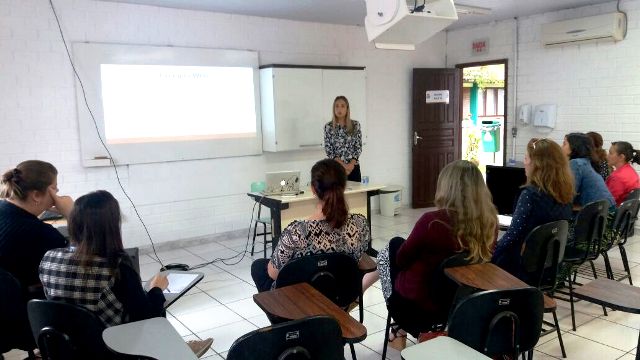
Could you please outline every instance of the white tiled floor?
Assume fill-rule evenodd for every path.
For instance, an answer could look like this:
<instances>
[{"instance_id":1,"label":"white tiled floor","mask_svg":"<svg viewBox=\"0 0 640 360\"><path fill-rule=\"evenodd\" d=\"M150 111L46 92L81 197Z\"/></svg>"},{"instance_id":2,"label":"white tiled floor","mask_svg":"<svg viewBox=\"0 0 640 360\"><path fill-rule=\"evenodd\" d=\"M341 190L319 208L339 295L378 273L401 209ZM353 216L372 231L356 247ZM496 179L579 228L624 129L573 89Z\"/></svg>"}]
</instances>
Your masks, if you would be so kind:
<instances>
[{"instance_id":1,"label":"white tiled floor","mask_svg":"<svg viewBox=\"0 0 640 360\"><path fill-rule=\"evenodd\" d=\"M253 303L252 296L256 291L250 275L251 258L247 256L237 264L227 265L220 262L199 270L205 273L205 278L189 293L170 307L168 313L169 320L184 339L213 337L214 341L212 349L204 355L206 359L223 359L234 340L246 333L269 324L265 314ZM640 316L616 311L609 311L609 316L604 317L601 307L584 302L576 303L577 332L572 331L569 304L558 300L558 315L568 359L617 359L630 360L634 358L640 325ZM387 312L379 285L375 284L365 295L365 325L368 331L367 339L355 346L358 360L380 359L383 344L385 323ZM234 239L157 253L164 261L194 264L220 257L227 257L245 249L246 239ZM402 209L400 214L391 219L374 214L372 231L374 249L382 248L392 236L407 236L418 218L424 213L425 209ZM553 333L541 338L536 348L535 359L552 359L561 357L557 336ZM627 248L634 278L640 281L640 234L630 240ZM141 259L141 278L148 279L159 269L158 263L146 254ZM619 251L615 248L610 255L614 264L620 266ZM6 359L24 359L24 353L13 351ZM400 359L400 353L389 348L388 359ZM344 353L347 359L351 357L347 346ZM357 309L352 314L357 318ZM256 259L263 253L257 252Z\"/></svg>"}]
</instances>

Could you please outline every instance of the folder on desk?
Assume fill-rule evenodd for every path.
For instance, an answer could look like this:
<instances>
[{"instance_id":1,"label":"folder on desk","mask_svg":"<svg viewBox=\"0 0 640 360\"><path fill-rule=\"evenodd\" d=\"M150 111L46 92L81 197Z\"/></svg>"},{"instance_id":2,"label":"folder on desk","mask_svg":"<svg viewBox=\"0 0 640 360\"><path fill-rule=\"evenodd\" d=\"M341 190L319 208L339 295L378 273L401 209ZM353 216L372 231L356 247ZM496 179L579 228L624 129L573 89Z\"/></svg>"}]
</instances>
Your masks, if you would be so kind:
<instances>
[{"instance_id":1,"label":"folder on desk","mask_svg":"<svg viewBox=\"0 0 640 360\"><path fill-rule=\"evenodd\" d=\"M166 309L186 293L204 278L204 274L199 272L179 271L171 270L166 272L169 283L169 285L167 289L163 291L165 298L164 308ZM149 283L151 279L147 280L147 288Z\"/></svg>"}]
</instances>

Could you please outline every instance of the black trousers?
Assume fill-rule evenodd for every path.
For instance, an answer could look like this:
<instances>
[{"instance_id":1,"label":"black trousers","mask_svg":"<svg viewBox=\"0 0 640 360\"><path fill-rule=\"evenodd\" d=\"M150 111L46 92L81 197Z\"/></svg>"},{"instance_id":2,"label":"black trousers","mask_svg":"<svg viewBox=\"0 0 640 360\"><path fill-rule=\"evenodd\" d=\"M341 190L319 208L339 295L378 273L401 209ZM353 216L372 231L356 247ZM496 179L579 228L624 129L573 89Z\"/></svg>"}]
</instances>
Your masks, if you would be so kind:
<instances>
[{"instance_id":1,"label":"black trousers","mask_svg":"<svg viewBox=\"0 0 640 360\"><path fill-rule=\"evenodd\" d=\"M445 319L439 319L440 316L436 316L427 312L414 301L409 299L405 298L392 288L392 293L387 302L387 306L389 313L397 325L408 333L417 338L421 332L426 332L431 330L436 325L445 321L448 314L441 314ZM389 241L389 257L390 277L392 286L394 286L399 270L397 266L396 255L401 245L404 243L405 239L399 237L395 237Z\"/></svg>"},{"instance_id":2,"label":"black trousers","mask_svg":"<svg viewBox=\"0 0 640 360\"><path fill-rule=\"evenodd\" d=\"M356 164L353 170L348 176L347 180L350 181L361 182L361 173L359 164Z\"/></svg>"},{"instance_id":3,"label":"black trousers","mask_svg":"<svg viewBox=\"0 0 640 360\"><path fill-rule=\"evenodd\" d=\"M261 258L256 260L252 263L251 270L251 275L253 280L256 285L258 292L270 291L274 280L270 278L267 268L270 259Z\"/></svg>"}]
</instances>

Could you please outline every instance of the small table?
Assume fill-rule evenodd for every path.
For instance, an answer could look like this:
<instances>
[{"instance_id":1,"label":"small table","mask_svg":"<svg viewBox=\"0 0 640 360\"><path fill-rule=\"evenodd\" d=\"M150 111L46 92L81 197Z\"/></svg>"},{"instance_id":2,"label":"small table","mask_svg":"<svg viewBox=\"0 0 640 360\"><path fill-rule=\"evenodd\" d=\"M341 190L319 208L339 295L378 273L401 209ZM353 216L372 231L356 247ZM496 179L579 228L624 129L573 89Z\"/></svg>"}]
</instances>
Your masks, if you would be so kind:
<instances>
[{"instance_id":1,"label":"small table","mask_svg":"<svg viewBox=\"0 0 640 360\"><path fill-rule=\"evenodd\" d=\"M160 360L190 359L194 360L198 359L193 352L186 344L182 338L172 326L167 319L160 317L110 327L104 330L102 336L107 347L117 353L130 355L145 356Z\"/></svg>"},{"instance_id":2,"label":"small table","mask_svg":"<svg viewBox=\"0 0 640 360\"><path fill-rule=\"evenodd\" d=\"M273 239L272 245L272 249L275 249L282 230L292 221L306 218L315 211L316 203L316 198L310 188L302 189L303 193L295 196L267 195L254 192L246 193L251 199L270 209L271 217L273 221L272 235ZM386 187L382 185L368 184L363 184L356 182L348 181L345 193L345 199L348 205L350 213L356 213L364 215L367 219L369 223L369 229L371 232L371 197L379 194L379 190ZM371 241L367 253L375 257L377 254L371 247Z\"/></svg>"},{"instance_id":3,"label":"small table","mask_svg":"<svg viewBox=\"0 0 640 360\"><path fill-rule=\"evenodd\" d=\"M600 305L608 307L617 310L631 313L640 314L640 288L608 279L602 278L598 278L580 287L574 289L573 295L578 298ZM635 359L640 360L640 336L639 338Z\"/></svg>"},{"instance_id":4,"label":"small table","mask_svg":"<svg viewBox=\"0 0 640 360\"><path fill-rule=\"evenodd\" d=\"M365 339L367 334L367 328L356 320L310 285L306 283L300 283L298 284L284 287L256 294L253 297L255 303L264 311L268 314L289 320L295 320L311 316L320 315L328 315L334 317L338 322L342 332L342 336L346 343L353 344L361 341Z\"/></svg>"},{"instance_id":5,"label":"small table","mask_svg":"<svg viewBox=\"0 0 640 360\"><path fill-rule=\"evenodd\" d=\"M420 360L429 358L440 359L445 359L452 358L458 360L485 360L490 358L468 346L454 339L447 336L440 336L431 340L414 345L402 350L401 357L404 360Z\"/></svg>"},{"instance_id":6,"label":"small table","mask_svg":"<svg viewBox=\"0 0 640 360\"><path fill-rule=\"evenodd\" d=\"M454 267L444 269L445 274L451 279L459 285L463 285L482 290L497 290L518 288L529 287L529 285L497 266L491 263L483 263L470 265Z\"/></svg>"}]
</instances>

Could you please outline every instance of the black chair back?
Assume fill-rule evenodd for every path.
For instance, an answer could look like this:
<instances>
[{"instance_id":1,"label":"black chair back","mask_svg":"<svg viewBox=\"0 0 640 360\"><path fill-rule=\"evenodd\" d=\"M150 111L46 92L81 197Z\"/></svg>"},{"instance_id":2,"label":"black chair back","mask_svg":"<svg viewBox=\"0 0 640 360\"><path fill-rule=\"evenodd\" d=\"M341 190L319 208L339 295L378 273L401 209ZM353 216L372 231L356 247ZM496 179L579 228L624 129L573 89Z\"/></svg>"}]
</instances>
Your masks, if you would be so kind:
<instances>
[{"instance_id":1,"label":"black chair back","mask_svg":"<svg viewBox=\"0 0 640 360\"><path fill-rule=\"evenodd\" d=\"M634 224L634 219L638 212L638 208L640 204L640 200L634 199L624 201L617 209L614 220L613 219L612 227L613 235L608 246L610 249L613 245L620 244L625 244Z\"/></svg>"},{"instance_id":2,"label":"black chair back","mask_svg":"<svg viewBox=\"0 0 640 360\"><path fill-rule=\"evenodd\" d=\"M522 257L522 261L527 283L538 288L545 287L554 287L559 263L563 259L568 235L568 222L565 220L559 220L535 227L527 236L524 243L525 247Z\"/></svg>"},{"instance_id":3,"label":"black chair back","mask_svg":"<svg viewBox=\"0 0 640 360\"><path fill-rule=\"evenodd\" d=\"M345 308L361 296L362 292L362 273L358 267L358 263L351 257L342 253L330 253L324 254L305 256L292 260L283 267L279 273L276 282L276 287L279 288L304 282L308 283L325 296L341 308Z\"/></svg>"},{"instance_id":4,"label":"black chair back","mask_svg":"<svg viewBox=\"0 0 640 360\"><path fill-rule=\"evenodd\" d=\"M247 360L259 358L266 360L344 360L344 348L341 331L338 323L335 319L328 316L314 316L259 329L242 336L235 341L228 352L227 360Z\"/></svg>"},{"instance_id":5,"label":"black chair back","mask_svg":"<svg viewBox=\"0 0 640 360\"><path fill-rule=\"evenodd\" d=\"M574 224L574 237L573 242L567 245L565 252L565 261L577 265L579 265L587 261L594 260L599 256L603 237L605 232L608 214L609 204L608 200L600 200L585 205L579 212L576 217Z\"/></svg>"},{"instance_id":6,"label":"black chair back","mask_svg":"<svg viewBox=\"0 0 640 360\"><path fill-rule=\"evenodd\" d=\"M626 196L625 200L640 200L640 188L638 188L633 190Z\"/></svg>"},{"instance_id":7,"label":"black chair back","mask_svg":"<svg viewBox=\"0 0 640 360\"><path fill-rule=\"evenodd\" d=\"M106 328L95 314L83 307L61 302L46 300L30 300L27 305L29 319L34 337L43 358L48 360L113 359L118 357L109 351L102 339L102 332Z\"/></svg>"},{"instance_id":8,"label":"black chair back","mask_svg":"<svg viewBox=\"0 0 640 360\"><path fill-rule=\"evenodd\" d=\"M12 349L19 349L27 351L33 350L36 346L32 336L27 315L26 302L19 281L8 272L0 268L0 354L10 351Z\"/></svg>"},{"instance_id":9,"label":"black chair back","mask_svg":"<svg viewBox=\"0 0 640 360\"><path fill-rule=\"evenodd\" d=\"M449 321L448 335L461 342L490 357L501 355L512 355L512 359L517 359L518 354L533 349L540 337L543 317L543 293L539 290L530 286L530 288L485 291L473 294L460 302L453 311Z\"/></svg>"},{"instance_id":10,"label":"black chair back","mask_svg":"<svg viewBox=\"0 0 640 360\"><path fill-rule=\"evenodd\" d=\"M437 272L434 275L433 289L438 289L439 295L434 298L441 308L446 309L444 321L448 319L449 314L457 300L465 297L475 291L474 289L467 287L461 287L447 276L444 272L446 268L449 268L468 265L472 264L472 260L468 259L469 254L467 251L458 253L442 261Z\"/></svg>"}]
</instances>

